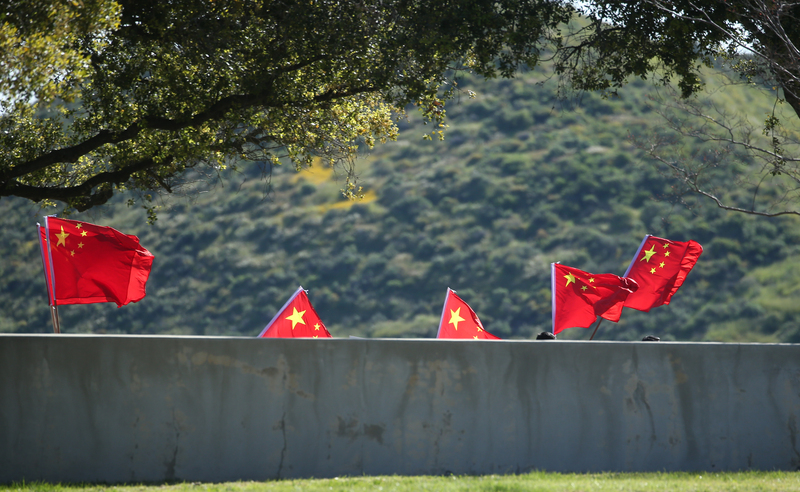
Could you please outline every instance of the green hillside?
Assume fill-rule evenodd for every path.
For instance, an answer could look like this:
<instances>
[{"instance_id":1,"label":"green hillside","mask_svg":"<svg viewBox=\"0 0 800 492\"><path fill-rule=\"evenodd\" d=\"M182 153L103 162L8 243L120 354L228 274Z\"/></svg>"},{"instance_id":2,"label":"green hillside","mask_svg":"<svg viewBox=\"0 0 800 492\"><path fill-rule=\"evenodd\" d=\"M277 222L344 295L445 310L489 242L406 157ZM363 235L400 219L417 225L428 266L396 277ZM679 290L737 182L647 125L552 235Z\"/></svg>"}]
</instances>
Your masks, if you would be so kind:
<instances>
[{"instance_id":1,"label":"green hillside","mask_svg":"<svg viewBox=\"0 0 800 492\"><path fill-rule=\"evenodd\" d=\"M443 142L422 140L426 128L415 114L401 124L400 140L369 150L357 164L366 194L362 202L347 202L340 196L341 178L320 166L297 174L291 169L275 169L269 188L257 166L250 166L192 198L170 198L154 226L147 226L145 212L120 201L97 212L72 216L135 234L156 257L145 300L119 309L112 304L61 307L62 326L65 332L194 334L256 336L299 284L308 289L311 301L334 336L395 337L434 337L447 287L453 288L477 313L489 331L503 338L530 338L551 327L550 263L557 261L595 273L623 273L646 232L676 240L695 239L704 246L704 254L671 304L646 313L626 309L619 324L604 322L597 339L636 340L649 333L668 340L800 342L800 307L796 293L800 285L800 221L793 218L766 219L721 211L709 203L674 204L672 185L629 143L628 134L645 135L664 125L647 104L651 87L640 80L608 100L589 93L567 102L556 100L554 83L533 72L509 80L484 81L466 78L461 85L478 93L474 101L466 97L447 106L450 127ZM29 202L0 199L0 332L50 332L51 328L34 226L42 211ZM754 100L733 86L717 93L718 103L727 105L770 108L770 100ZM587 339L591 332L575 327L558 337Z\"/></svg>"}]
</instances>

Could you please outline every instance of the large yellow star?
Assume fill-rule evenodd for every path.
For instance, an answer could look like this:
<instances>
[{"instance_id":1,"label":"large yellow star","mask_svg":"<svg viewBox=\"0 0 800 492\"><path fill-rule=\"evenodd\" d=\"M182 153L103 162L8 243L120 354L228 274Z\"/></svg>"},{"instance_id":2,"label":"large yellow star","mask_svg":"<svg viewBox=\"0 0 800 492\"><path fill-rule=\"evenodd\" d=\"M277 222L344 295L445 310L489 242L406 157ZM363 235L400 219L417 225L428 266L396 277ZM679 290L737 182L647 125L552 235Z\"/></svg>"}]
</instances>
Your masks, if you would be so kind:
<instances>
[{"instance_id":1,"label":"large yellow star","mask_svg":"<svg viewBox=\"0 0 800 492\"><path fill-rule=\"evenodd\" d=\"M649 262L649 259L656 253L654 249L655 245L651 245L651 249L649 250L644 251L645 256L639 261L645 261Z\"/></svg>"},{"instance_id":2,"label":"large yellow star","mask_svg":"<svg viewBox=\"0 0 800 492\"><path fill-rule=\"evenodd\" d=\"M298 312L294 306L293 308L293 314L285 318L286 319L292 321L292 328L293 330L298 323L305 325L305 323L303 319L303 315L306 311L305 310Z\"/></svg>"},{"instance_id":3,"label":"large yellow star","mask_svg":"<svg viewBox=\"0 0 800 492\"><path fill-rule=\"evenodd\" d=\"M460 315L460 307L455 310L455 311L451 310L451 317L449 321L449 324L453 324L455 329L457 330L458 328L458 323L465 320Z\"/></svg>"},{"instance_id":4,"label":"large yellow star","mask_svg":"<svg viewBox=\"0 0 800 492\"><path fill-rule=\"evenodd\" d=\"M55 235L58 239L57 245L56 246L64 245L66 248L66 242L65 244L66 239L69 235L69 233L64 232L64 229L62 225L61 227L61 233L59 234L55 234Z\"/></svg>"},{"instance_id":5,"label":"large yellow star","mask_svg":"<svg viewBox=\"0 0 800 492\"><path fill-rule=\"evenodd\" d=\"M567 279L567 284L566 282L565 287L569 286L570 282L575 283L576 281L576 279L574 275L570 272L568 274L563 277Z\"/></svg>"}]
</instances>

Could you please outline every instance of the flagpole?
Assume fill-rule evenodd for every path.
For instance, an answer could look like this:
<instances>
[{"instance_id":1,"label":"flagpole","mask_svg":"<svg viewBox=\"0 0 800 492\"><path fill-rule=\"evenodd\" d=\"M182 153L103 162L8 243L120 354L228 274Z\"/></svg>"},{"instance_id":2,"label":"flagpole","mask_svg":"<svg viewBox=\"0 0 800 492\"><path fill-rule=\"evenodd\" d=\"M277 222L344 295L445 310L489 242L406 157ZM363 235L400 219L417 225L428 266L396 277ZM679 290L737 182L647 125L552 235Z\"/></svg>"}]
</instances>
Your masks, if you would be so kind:
<instances>
[{"instance_id":1,"label":"flagpole","mask_svg":"<svg viewBox=\"0 0 800 492\"><path fill-rule=\"evenodd\" d=\"M594 331L591 336L589 340L591 341L595 335L599 327L603 320L603 318L599 317Z\"/></svg>"},{"instance_id":2,"label":"flagpole","mask_svg":"<svg viewBox=\"0 0 800 492\"><path fill-rule=\"evenodd\" d=\"M624 274L623 277L627 277L629 274L641 252L647 241L652 235L646 234L629 265Z\"/></svg>"},{"instance_id":3,"label":"flagpole","mask_svg":"<svg viewBox=\"0 0 800 492\"><path fill-rule=\"evenodd\" d=\"M556 298L555 291L556 293L555 276L555 264L561 262L551 263L551 298L552 320L552 333L557 333L555 332L556 312Z\"/></svg>"},{"instance_id":4,"label":"flagpole","mask_svg":"<svg viewBox=\"0 0 800 492\"><path fill-rule=\"evenodd\" d=\"M52 249L50 243L49 218L50 216L44 216L45 228L45 234L46 256L50 277L50 281L48 284L49 297L51 312L51 318L53 323L54 333L59 334L61 333L57 307L55 279L52 256ZM41 245L41 237L39 234L40 240L40 247ZM43 256L43 262L45 257Z\"/></svg>"},{"instance_id":5,"label":"flagpole","mask_svg":"<svg viewBox=\"0 0 800 492\"><path fill-rule=\"evenodd\" d=\"M271 320L260 333L256 338L262 338L264 335L281 314L299 294L299 293L304 290L301 285L294 293L278 311L275 315Z\"/></svg>"},{"instance_id":6,"label":"flagpole","mask_svg":"<svg viewBox=\"0 0 800 492\"><path fill-rule=\"evenodd\" d=\"M51 316L54 328L54 333L59 334L61 333L60 328L60 324L57 306L53 305L52 307L51 305Z\"/></svg>"},{"instance_id":7,"label":"flagpole","mask_svg":"<svg viewBox=\"0 0 800 492\"><path fill-rule=\"evenodd\" d=\"M442 310L442 314L440 318L440 321L436 337L438 339L441 333L441 329L444 323L445 315L446 315L445 310L446 310L447 302L449 299L449 295L451 291L454 292L451 288L448 287L447 290Z\"/></svg>"}]
</instances>

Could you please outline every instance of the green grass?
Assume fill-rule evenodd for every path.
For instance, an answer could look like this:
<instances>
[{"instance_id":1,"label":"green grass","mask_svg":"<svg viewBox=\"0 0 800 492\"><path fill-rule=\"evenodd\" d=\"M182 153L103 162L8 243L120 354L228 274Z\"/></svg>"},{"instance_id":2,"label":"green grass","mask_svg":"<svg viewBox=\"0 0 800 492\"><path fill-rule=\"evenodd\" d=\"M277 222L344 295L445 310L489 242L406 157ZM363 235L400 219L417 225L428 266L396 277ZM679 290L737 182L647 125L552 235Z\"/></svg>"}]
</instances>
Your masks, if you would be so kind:
<instances>
[{"instance_id":1,"label":"green grass","mask_svg":"<svg viewBox=\"0 0 800 492\"><path fill-rule=\"evenodd\" d=\"M346 491L357 490L416 491L420 490L451 491L586 491L765 491L800 491L800 473L792 472L676 473L623 473L569 474L534 472L526 475L455 476L444 477L418 476L411 477L389 476L268 481L262 482L192 483L110 486L102 485L67 485L40 483L28 483L0 486L0 491L63 492L87 491L106 492L133 492L137 491L156 492L185 492L314 491Z\"/></svg>"}]
</instances>

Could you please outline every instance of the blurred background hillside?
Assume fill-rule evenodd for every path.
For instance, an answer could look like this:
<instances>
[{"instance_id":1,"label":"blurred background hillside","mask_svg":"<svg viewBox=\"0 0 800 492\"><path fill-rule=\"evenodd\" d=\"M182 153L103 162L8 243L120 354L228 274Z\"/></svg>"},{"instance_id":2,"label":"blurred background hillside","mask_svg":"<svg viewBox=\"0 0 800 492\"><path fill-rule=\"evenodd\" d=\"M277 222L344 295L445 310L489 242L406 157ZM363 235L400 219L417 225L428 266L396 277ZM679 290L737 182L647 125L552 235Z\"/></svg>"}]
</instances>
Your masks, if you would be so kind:
<instances>
[{"instance_id":1,"label":"blurred background hillside","mask_svg":"<svg viewBox=\"0 0 800 492\"><path fill-rule=\"evenodd\" d=\"M118 309L112 304L61 307L62 329L69 333L179 334L256 336L299 285L309 290L310 301L335 337L435 337L447 286L454 289L475 310L488 330L501 338L533 338L538 332L551 329L550 262L558 261L590 272L622 275L646 232L675 240L693 239L703 244L704 254L671 304L646 313L626 309L619 324L604 322L595 338L609 340L638 340L648 333L669 340L800 342L800 246L800 221L795 218L761 218L722 211L709 202L680 203L679 190L649 162L629 138L658 132L664 123L648 103L655 89L643 81L634 82L607 99L588 93L559 101L554 84L533 71L507 81L465 77L460 86L478 93L447 104L449 127L443 141L421 139L428 129L411 109L397 141L377 146L357 162L365 199L353 203L341 197L342 177L321 165L298 173L289 168L276 168L268 185L257 165L243 166L214 186L196 185L203 192L190 198L171 197L151 227L142 208L126 206L124 198L93 212L69 216L136 234L156 258L144 300ZM24 200L3 198L0 203L0 332L52 332L35 227L43 213L57 213ZM767 114L772 101L747 99L735 86L715 93L716 103L731 108L762 105ZM591 331L573 327L558 338L587 339Z\"/></svg>"}]
</instances>

